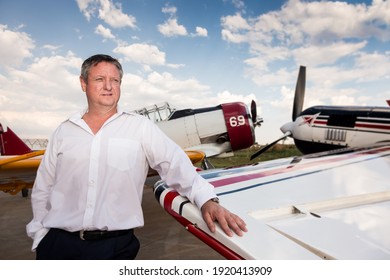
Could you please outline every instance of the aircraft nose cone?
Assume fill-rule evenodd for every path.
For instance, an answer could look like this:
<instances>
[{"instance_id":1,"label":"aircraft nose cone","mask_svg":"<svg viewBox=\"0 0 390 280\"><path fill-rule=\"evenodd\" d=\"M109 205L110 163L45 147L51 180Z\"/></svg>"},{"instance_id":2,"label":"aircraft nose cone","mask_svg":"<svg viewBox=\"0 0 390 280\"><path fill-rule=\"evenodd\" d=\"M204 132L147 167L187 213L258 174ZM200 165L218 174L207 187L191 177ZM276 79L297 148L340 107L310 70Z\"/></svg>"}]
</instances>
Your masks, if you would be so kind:
<instances>
[{"instance_id":1,"label":"aircraft nose cone","mask_svg":"<svg viewBox=\"0 0 390 280\"><path fill-rule=\"evenodd\" d=\"M290 132L292 134L293 132L294 122L290 122L288 123L287 123L280 127L280 130L284 133Z\"/></svg>"}]
</instances>

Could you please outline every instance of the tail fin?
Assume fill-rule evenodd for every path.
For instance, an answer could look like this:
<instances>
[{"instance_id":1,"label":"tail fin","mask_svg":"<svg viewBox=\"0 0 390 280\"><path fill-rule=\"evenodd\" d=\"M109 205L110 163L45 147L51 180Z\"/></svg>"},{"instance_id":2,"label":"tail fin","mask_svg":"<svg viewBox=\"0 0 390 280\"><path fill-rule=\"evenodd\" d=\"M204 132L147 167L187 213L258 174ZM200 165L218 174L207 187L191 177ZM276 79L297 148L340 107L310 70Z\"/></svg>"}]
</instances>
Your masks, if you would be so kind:
<instances>
[{"instance_id":1,"label":"tail fin","mask_svg":"<svg viewBox=\"0 0 390 280\"><path fill-rule=\"evenodd\" d=\"M20 155L31 152L33 151L13 132L8 126L6 131L5 132L1 124L0 125L0 155Z\"/></svg>"}]
</instances>

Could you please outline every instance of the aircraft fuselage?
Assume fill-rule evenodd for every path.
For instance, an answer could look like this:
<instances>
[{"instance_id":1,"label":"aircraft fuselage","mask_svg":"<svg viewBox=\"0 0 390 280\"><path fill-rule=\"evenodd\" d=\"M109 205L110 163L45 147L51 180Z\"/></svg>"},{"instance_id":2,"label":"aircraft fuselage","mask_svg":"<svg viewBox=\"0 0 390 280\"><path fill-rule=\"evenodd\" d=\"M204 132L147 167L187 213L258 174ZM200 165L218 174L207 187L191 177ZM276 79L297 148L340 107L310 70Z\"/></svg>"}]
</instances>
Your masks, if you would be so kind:
<instances>
[{"instance_id":1,"label":"aircraft fuselage","mask_svg":"<svg viewBox=\"0 0 390 280\"><path fill-rule=\"evenodd\" d=\"M244 103L238 102L221 104L217 106L198 109L191 109L177 110L171 115L167 121L162 121L156 123L164 133L165 133L185 150L198 150L202 151L209 157L218 155L250 147L255 142L254 125L248 109Z\"/></svg>"},{"instance_id":2,"label":"aircraft fuselage","mask_svg":"<svg viewBox=\"0 0 390 280\"><path fill-rule=\"evenodd\" d=\"M294 140L297 147L301 152L305 154L325 151L342 147L356 147L386 141L390 141L390 107L342 106L315 106L304 110L294 122L293 135Z\"/></svg>"}]
</instances>

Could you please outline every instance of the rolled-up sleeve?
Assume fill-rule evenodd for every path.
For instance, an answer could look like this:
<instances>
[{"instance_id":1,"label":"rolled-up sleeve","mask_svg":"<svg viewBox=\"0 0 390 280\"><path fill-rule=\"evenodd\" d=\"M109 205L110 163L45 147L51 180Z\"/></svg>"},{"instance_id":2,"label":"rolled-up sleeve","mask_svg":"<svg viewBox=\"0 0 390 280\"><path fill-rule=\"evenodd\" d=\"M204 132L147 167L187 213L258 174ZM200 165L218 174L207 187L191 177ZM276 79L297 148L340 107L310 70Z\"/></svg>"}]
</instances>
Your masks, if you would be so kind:
<instances>
[{"instance_id":1,"label":"rolled-up sleeve","mask_svg":"<svg viewBox=\"0 0 390 280\"><path fill-rule=\"evenodd\" d=\"M144 145L148 161L151 167L159 173L161 179L165 181L167 185L173 188L181 195L186 197L199 208L207 201L215 196L214 187L196 172L195 168L183 149L174 142L167 136L153 123L149 123L145 128L144 135L151 141L146 141Z\"/></svg>"}]
</instances>

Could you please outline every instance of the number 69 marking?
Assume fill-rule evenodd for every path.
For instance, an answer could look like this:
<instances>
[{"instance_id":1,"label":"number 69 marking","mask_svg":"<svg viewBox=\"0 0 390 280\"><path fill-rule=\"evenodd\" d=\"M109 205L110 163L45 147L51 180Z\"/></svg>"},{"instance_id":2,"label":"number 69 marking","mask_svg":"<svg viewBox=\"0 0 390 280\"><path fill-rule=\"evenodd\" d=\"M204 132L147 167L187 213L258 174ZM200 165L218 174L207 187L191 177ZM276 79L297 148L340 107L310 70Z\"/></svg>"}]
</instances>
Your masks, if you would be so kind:
<instances>
[{"instance_id":1,"label":"number 69 marking","mask_svg":"<svg viewBox=\"0 0 390 280\"><path fill-rule=\"evenodd\" d=\"M238 115L240 116L234 116L229 118L229 123L231 127L235 127L245 125L245 117L242 115Z\"/></svg>"}]
</instances>

